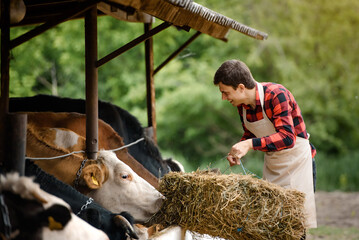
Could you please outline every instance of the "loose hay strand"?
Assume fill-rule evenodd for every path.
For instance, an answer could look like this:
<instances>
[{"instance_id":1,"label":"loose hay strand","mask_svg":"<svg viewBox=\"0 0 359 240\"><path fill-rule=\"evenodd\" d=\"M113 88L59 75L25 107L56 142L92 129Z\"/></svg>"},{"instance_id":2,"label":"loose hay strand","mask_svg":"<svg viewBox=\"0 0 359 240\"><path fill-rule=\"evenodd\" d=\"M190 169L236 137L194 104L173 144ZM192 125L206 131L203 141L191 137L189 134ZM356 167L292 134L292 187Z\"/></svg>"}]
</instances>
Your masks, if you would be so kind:
<instances>
[{"instance_id":1,"label":"loose hay strand","mask_svg":"<svg viewBox=\"0 0 359 240\"><path fill-rule=\"evenodd\" d=\"M305 232L304 223L304 193L294 190L286 189L261 179L257 179L250 175L233 174L225 175L199 170L191 173L170 172L161 179L159 190L166 198L161 208L152 218L149 223L161 224L166 227L173 225L177 225L194 232L232 240L233 239L300 239Z\"/></svg>"}]
</instances>

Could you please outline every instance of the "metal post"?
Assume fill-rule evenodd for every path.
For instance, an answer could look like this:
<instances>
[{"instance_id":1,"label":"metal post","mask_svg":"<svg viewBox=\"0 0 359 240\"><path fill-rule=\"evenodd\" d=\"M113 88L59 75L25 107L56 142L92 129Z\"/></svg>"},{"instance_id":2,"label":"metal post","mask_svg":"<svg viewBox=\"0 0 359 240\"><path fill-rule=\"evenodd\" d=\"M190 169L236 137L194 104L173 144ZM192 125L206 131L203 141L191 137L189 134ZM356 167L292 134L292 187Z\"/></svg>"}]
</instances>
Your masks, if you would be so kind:
<instances>
[{"instance_id":1,"label":"metal post","mask_svg":"<svg viewBox=\"0 0 359 240\"><path fill-rule=\"evenodd\" d=\"M98 145L98 70L96 66L98 54L97 53L97 7L95 6L86 12L85 19L85 42L86 84L86 147L87 157L90 159L97 159Z\"/></svg>"},{"instance_id":2,"label":"metal post","mask_svg":"<svg viewBox=\"0 0 359 240\"><path fill-rule=\"evenodd\" d=\"M154 70L154 66L153 45L153 38L151 37L145 41L145 46L146 74L146 78L147 100L147 107L148 123L148 127L153 131L150 131L153 139L155 143L157 143L156 128L157 128L156 121L155 98L154 73L153 75ZM150 31L152 27L152 23L146 23L144 24L145 34Z\"/></svg>"}]
</instances>

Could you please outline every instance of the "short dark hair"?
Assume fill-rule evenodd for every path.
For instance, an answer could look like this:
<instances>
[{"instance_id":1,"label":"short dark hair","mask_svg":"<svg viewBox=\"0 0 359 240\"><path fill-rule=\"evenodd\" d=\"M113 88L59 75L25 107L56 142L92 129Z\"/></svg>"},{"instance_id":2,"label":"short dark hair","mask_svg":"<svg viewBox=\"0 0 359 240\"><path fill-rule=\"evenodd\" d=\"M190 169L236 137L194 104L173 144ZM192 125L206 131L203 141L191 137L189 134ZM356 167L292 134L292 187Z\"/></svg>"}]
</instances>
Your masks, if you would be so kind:
<instances>
[{"instance_id":1,"label":"short dark hair","mask_svg":"<svg viewBox=\"0 0 359 240\"><path fill-rule=\"evenodd\" d=\"M255 81L252 75L250 70L245 63L239 60L227 60L219 67L215 74L213 84L217 85L221 82L226 85L232 86L235 89L237 89L238 85L242 83L247 89L253 89L255 86Z\"/></svg>"}]
</instances>

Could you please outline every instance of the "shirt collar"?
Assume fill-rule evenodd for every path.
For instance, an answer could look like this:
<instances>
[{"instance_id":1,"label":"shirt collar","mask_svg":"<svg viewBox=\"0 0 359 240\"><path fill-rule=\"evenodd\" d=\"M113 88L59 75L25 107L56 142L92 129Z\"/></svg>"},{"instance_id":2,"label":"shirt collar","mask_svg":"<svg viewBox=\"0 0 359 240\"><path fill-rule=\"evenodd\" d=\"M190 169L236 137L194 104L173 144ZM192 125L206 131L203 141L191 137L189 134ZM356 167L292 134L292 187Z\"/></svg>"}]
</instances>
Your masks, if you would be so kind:
<instances>
[{"instance_id":1,"label":"shirt collar","mask_svg":"<svg viewBox=\"0 0 359 240\"><path fill-rule=\"evenodd\" d=\"M257 83L255 87L256 89L256 107L261 105L259 95ZM250 105L240 104L239 107L242 107L246 109L246 110L250 110L251 109Z\"/></svg>"}]
</instances>

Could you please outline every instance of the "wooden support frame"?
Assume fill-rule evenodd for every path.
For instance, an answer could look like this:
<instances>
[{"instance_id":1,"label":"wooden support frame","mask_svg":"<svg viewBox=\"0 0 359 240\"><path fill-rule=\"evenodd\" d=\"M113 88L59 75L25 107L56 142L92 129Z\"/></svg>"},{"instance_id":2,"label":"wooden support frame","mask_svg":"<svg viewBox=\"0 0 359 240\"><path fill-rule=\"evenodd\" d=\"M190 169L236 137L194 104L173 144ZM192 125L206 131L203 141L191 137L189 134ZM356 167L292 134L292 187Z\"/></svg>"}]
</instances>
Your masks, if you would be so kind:
<instances>
[{"instance_id":1,"label":"wooden support frame","mask_svg":"<svg viewBox=\"0 0 359 240\"><path fill-rule=\"evenodd\" d=\"M0 108L1 114L7 114L9 109L9 79L10 57L10 50L9 46L10 40L10 0L2 0L1 3L1 60L1 103Z\"/></svg>"},{"instance_id":2,"label":"wooden support frame","mask_svg":"<svg viewBox=\"0 0 359 240\"><path fill-rule=\"evenodd\" d=\"M9 100L9 78L10 56L10 50L22 44L65 21L72 19L84 14L85 16L85 55L86 77L86 147L87 157L91 159L96 159L98 150L98 68L109 61L145 41L146 86L147 92L147 104L148 126L147 130L152 138L157 144L156 127L155 91L154 80L154 75L176 56L196 38L200 35L199 31L177 50L166 59L155 71L154 66L153 43L152 36L170 27L173 23L165 22L152 29L152 23L144 23L144 34L140 36L99 60L98 61L97 30L97 3L102 0L94 0L86 1L76 9L72 9L64 13L60 18L52 19L19 36L12 40L10 38L10 0L2 0L1 5L2 17L1 36L1 75L0 128L0 165L11 155L11 161L8 166L16 170L22 174L24 169L25 149L25 144L21 144L21 149L11 150L12 153L17 152L21 154L10 155L7 153L9 149L5 142L5 137L9 134L15 136L16 142L22 139L26 142L26 116L8 116ZM21 133L15 133L16 125L9 133L5 130L11 125L5 120L9 118L16 119L13 121L19 123L19 129L22 129ZM21 156L22 159L13 160L14 155Z\"/></svg>"},{"instance_id":3,"label":"wooden support frame","mask_svg":"<svg viewBox=\"0 0 359 240\"><path fill-rule=\"evenodd\" d=\"M163 62L154 70L153 75L154 75L158 72L173 59L182 51L189 45L200 35L201 35L201 32L197 31L193 36L182 45L172 54Z\"/></svg>"},{"instance_id":4,"label":"wooden support frame","mask_svg":"<svg viewBox=\"0 0 359 240\"><path fill-rule=\"evenodd\" d=\"M69 10L68 12L64 14L62 18L54 20L51 20L29 31L14 39L10 41L10 49L14 48L29 40L33 38L54 27L59 24L75 17L83 13L97 4L101 0L92 0L90 1L85 1L82 6L73 10Z\"/></svg>"},{"instance_id":5,"label":"wooden support frame","mask_svg":"<svg viewBox=\"0 0 359 240\"><path fill-rule=\"evenodd\" d=\"M106 63L125 52L139 44L147 39L160 32L172 25L172 24L168 22L165 22L163 23L140 36L130 42L118 49L104 57L100 59L97 63L97 67L99 67Z\"/></svg>"},{"instance_id":6,"label":"wooden support frame","mask_svg":"<svg viewBox=\"0 0 359 240\"><path fill-rule=\"evenodd\" d=\"M1 20L2 24L1 29L1 89L0 116L0 164L5 166L6 171L16 170L22 175L24 175L26 138L26 128L27 120L26 115L8 114L9 106L9 84L10 50L35 37L55 26L63 22L79 15L86 11L85 22L85 27L86 89L86 149L88 158L93 159L97 159L98 143L98 73L96 65L97 61L97 4L100 0L94 0L86 2L82 7L68 12L60 19L47 22L10 41L10 0L1 1ZM7 144L5 139L10 136L13 141ZM18 145L13 143L18 141Z\"/></svg>"},{"instance_id":7,"label":"wooden support frame","mask_svg":"<svg viewBox=\"0 0 359 240\"><path fill-rule=\"evenodd\" d=\"M5 155L6 145L5 146L6 140L6 129L8 129L6 120L9 109L9 78L10 56L10 50L9 46L10 38L10 0L2 0L1 3L1 48L1 84L0 119L0 165L4 165L7 160Z\"/></svg>"}]
</instances>

